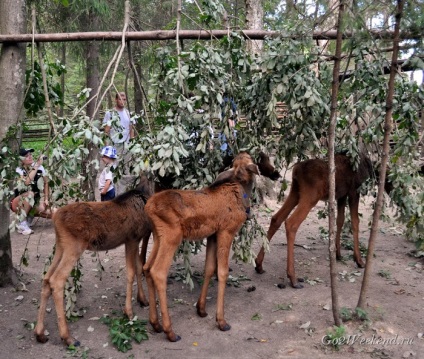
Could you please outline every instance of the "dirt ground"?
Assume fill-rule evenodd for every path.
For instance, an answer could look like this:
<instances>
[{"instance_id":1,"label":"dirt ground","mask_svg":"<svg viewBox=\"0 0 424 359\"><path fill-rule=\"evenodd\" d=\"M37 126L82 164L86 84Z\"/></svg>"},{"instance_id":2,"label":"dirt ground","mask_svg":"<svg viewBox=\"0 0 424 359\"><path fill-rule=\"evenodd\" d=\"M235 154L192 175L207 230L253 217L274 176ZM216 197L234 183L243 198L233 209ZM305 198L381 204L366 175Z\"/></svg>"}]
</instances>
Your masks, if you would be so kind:
<instances>
[{"instance_id":1,"label":"dirt ground","mask_svg":"<svg viewBox=\"0 0 424 359\"><path fill-rule=\"evenodd\" d=\"M86 313L77 321L69 324L71 332L83 345L76 353L69 353L59 338L53 301L49 301L46 325L50 340L45 344L37 343L29 326L35 322L40 294L42 273L46 259L51 253L55 238L50 220L38 219L33 228L35 232L29 237L12 232L13 262L22 271L21 286L0 288L0 354L2 358L66 358L71 356L94 358L324 358L424 358L424 260L410 256L414 246L401 235L401 227L393 223L381 223L376 248L367 303L368 322L350 321L344 323L350 343L335 351L331 345L324 345L327 332L332 326L331 298L327 241L320 236L320 227L327 227L327 220L318 220L317 211L325 206L321 202L310 214L299 230L296 243L307 247L295 247L297 275L307 278L304 289L277 288L285 274L286 252L284 226L276 233L264 262L265 274L256 274L252 265L231 261L232 277L225 294L225 317L232 327L230 331L220 332L215 325L215 312L217 289L216 281L209 291L208 317L198 317L194 306L201 289L197 281L193 290L174 278L168 286L168 297L174 329L183 339L176 343L169 343L163 333L156 334L148 325L149 340L133 345L133 349L124 354L117 351L110 340L107 326L98 320L105 314L112 315L113 311L122 311L125 293L125 265L123 247L99 255L105 271L100 276L97 259L88 252L83 255L83 287L78 296L78 306ZM357 268L351 259L352 251L343 249L346 260L337 264L340 307L355 309L362 281L363 270ZM254 210L266 230L273 212L282 204L267 200L268 208L264 205ZM370 208L363 200L361 204L361 241L368 241ZM203 253L192 258L193 270L202 273L204 257ZM134 301L135 313L139 318L148 319L148 309L139 307ZM27 247L30 261L27 267L20 265L21 256ZM175 276L183 263L175 262L169 272ZM260 244L255 243L255 253Z\"/></svg>"}]
</instances>

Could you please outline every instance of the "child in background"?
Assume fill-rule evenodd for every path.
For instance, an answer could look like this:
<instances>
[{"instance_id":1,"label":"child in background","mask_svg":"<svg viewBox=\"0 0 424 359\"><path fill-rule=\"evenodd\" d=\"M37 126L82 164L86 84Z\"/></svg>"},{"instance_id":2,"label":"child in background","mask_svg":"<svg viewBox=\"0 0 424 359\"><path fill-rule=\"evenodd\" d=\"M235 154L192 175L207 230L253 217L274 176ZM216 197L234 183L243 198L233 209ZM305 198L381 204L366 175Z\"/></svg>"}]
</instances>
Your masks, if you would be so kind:
<instances>
[{"instance_id":1,"label":"child in background","mask_svg":"<svg viewBox=\"0 0 424 359\"><path fill-rule=\"evenodd\" d=\"M113 173L111 169L114 165L115 161L117 157L116 149L111 146L105 146L101 151L101 158L105 166L105 167L100 175L98 183L101 197L101 201L106 201L115 198L115 189L113 183Z\"/></svg>"}]
</instances>

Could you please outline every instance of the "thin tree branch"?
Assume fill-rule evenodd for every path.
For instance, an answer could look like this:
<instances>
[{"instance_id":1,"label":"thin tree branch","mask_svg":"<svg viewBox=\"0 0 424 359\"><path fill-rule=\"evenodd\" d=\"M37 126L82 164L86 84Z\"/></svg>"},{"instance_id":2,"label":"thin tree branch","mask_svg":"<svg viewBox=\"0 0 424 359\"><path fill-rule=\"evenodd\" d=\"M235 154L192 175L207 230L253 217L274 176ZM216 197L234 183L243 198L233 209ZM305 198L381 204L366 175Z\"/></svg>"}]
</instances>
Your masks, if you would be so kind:
<instances>
[{"instance_id":1,"label":"thin tree branch","mask_svg":"<svg viewBox=\"0 0 424 359\"><path fill-rule=\"evenodd\" d=\"M398 0L395 20L394 41L390 75L388 85L388 91L386 99L386 112L384 126L383 150L379 176L378 190L376 203L373 215L372 225L369 239L365 270L361 288L360 296L358 302L357 307L364 309L370 274L373 261L375 242L379 225L379 221L382 211L384 197L384 189L390 146L389 147L390 136L393 126L393 117L392 119L395 78L398 71L397 64L398 64L397 60L399 51L400 31L400 24L403 11L404 0Z\"/></svg>"},{"instance_id":2,"label":"thin tree branch","mask_svg":"<svg viewBox=\"0 0 424 359\"><path fill-rule=\"evenodd\" d=\"M123 29L121 33L121 44L117 58L115 62L115 66L113 70L111 79L109 85L108 85L100 98L94 112L93 117L94 118L95 118L103 100L106 94L110 89L113 85L119 63L126 45L126 32L128 27L130 6L128 0L126 0L125 3L125 12L124 25ZM99 92L101 87L99 85ZM106 75L107 74L105 74L104 79Z\"/></svg>"},{"instance_id":3,"label":"thin tree branch","mask_svg":"<svg viewBox=\"0 0 424 359\"><path fill-rule=\"evenodd\" d=\"M336 224L335 213L336 204L335 165L335 133L337 116L338 102L339 80L342 46L342 31L344 8L344 0L340 0L339 7L338 16L336 28L338 31L334 61L332 88L330 122L328 133L328 147L329 185L329 197L328 201L329 213L329 242L330 272L331 285L332 309L334 321L336 326L340 326L341 322L339 314L339 306L337 289L338 287L336 267L335 224Z\"/></svg>"},{"instance_id":4,"label":"thin tree branch","mask_svg":"<svg viewBox=\"0 0 424 359\"><path fill-rule=\"evenodd\" d=\"M127 47L128 56L131 69L132 69L134 76L136 80L137 86L140 90L142 94L142 105L143 109L147 122L149 130L149 132L152 132L152 130L148 113L145 102L145 99L147 102L147 96L144 88L142 85L133 61L133 58L131 48L131 44L132 43L128 42Z\"/></svg>"}]
</instances>

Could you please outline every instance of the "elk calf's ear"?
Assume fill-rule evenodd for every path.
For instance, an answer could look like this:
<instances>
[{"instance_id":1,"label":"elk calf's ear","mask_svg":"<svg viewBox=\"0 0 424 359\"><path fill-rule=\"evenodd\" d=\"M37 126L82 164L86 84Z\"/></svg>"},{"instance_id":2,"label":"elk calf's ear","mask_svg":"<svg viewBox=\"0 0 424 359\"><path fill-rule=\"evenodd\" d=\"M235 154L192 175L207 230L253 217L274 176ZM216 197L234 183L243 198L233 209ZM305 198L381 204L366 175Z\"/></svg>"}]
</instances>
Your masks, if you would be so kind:
<instances>
[{"instance_id":1,"label":"elk calf's ear","mask_svg":"<svg viewBox=\"0 0 424 359\"><path fill-rule=\"evenodd\" d=\"M258 166L252 163L247 166L247 170L257 175L259 175L259 173Z\"/></svg>"},{"instance_id":2,"label":"elk calf's ear","mask_svg":"<svg viewBox=\"0 0 424 359\"><path fill-rule=\"evenodd\" d=\"M218 180L222 181L232 177L234 174L234 170L233 168L231 169L220 173L215 180L216 183Z\"/></svg>"}]
</instances>

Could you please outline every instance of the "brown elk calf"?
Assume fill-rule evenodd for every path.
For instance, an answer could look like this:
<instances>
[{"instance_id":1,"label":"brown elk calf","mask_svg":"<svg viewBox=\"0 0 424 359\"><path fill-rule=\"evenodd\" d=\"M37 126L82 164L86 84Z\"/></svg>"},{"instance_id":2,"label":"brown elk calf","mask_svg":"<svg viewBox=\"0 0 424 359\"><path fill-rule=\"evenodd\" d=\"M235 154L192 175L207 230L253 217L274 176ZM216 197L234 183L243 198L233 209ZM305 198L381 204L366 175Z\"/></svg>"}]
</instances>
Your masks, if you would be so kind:
<instances>
[{"instance_id":1,"label":"brown elk calf","mask_svg":"<svg viewBox=\"0 0 424 359\"><path fill-rule=\"evenodd\" d=\"M316 205L319 200L327 200L329 188L328 178L329 174L328 163L320 159L310 159L296 164L293 168L292 177L292 182L289 194L282 207L272 218L267 234L269 242L285 220L287 244L287 274L293 288L302 288L295 275L294 262L294 244L297 230L312 208ZM360 195L358 190L362 183L374 173L372 163L368 157L361 155L358 169L355 171L352 167L350 160L346 155L340 154L335 156L335 174L337 209L336 254L338 259L341 259L340 237L345 217L345 205L348 198L349 204L354 242L354 260L360 268L364 267L359 248L359 221L358 210ZM265 251L262 247L255 261L257 273L263 273L263 262ZM288 217L295 207L296 208L290 217Z\"/></svg>"},{"instance_id":2,"label":"brown elk calf","mask_svg":"<svg viewBox=\"0 0 424 359\"><path fill-rule=\"evenodd\" d=\"M45 343L48 339L44 333L44 320L47 302L50 296L53 295L57 316L60 336L67 345L80 345L70 334L65 317L63 294L66 280L76 262L85 250L98 251L111 250L125 243L126 268L127 272L126 299L124 312L129 318L133 318L132 303L132 286L136 275L138 290L137 300L143 305L148 305L141 283L143 262L140 258L145 258L149 239L151 232L150 222L144 211L144 207L147 199L150 195L150 189L146 184L123 194L110 201L100 202L84 202L72 203L57 210L53 217L53 221L56 234L56 245L54 258L43 280L37 323L34 331L37 341ZM139 256L139 242L143 240L141 253Z\"/></svg>"},{"instance_id":3,"label":"brown elk calf","mask_svg":"<svg viewBox=\"0 0 424 359\"><path fill-rule=\"evenodd\" d=\"M164 331L170 341L174 342L182 339L173 331L170 317L168 312L166 290L168 273L175 252L183 239L192 240L201 240L208 236L205 266L205 278L197 305L197 313L203 317L207 315L205 310L207 289L211 278L217 267L218 285L218 292L216 320L220 329L224 331L229 330L231 326L224 320L224 294L228 272L229 255L232 241L246 219L250 210L250 203L249 198L252 190L254 175L259 173L249 154L242 152L234 159L232 169L222 173L212 185L201 190L167 190L154 194L149 200L144 210L151 220L154 240L152 251L144 267L149 293L149 303L156 303L156 289L158 294L163 322L163 327L160 325L156 306L150 304L149 319L151 324L156 332Z\"/></svg>"}]
</instances>

